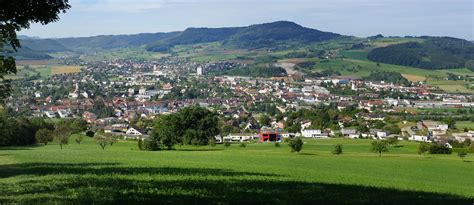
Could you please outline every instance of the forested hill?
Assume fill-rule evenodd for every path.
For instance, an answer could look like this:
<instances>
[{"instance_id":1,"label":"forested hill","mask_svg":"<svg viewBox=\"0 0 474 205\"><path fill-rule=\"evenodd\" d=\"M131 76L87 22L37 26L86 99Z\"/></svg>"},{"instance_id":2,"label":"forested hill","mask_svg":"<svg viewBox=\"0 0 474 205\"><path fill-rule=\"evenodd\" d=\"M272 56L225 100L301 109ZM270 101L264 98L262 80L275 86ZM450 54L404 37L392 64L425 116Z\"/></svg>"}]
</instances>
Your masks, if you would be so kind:
<instances>
[{"instance_id":1,"label":"forested hill","mask_svg":"<svg viewBox=\"0 0 474 205\"><path fill-rule=\"evenodd\" d=\"M150 44L146 47L148 51L154 51L159 52L168 51L172 47L178 45L190 44L203 43L211 42L222 41L234 35L244 29L243 27L232 27L228 28L189 28L182 32L177 33L177 34Z\"/></svg>"},{"instance_id":2,"label":"forested hill","mask_svg":"<svg viewBox=\"0 0 474 205\"><path fill-rule=\"evenodd\" d=\"M474 43L465 40L447 37L423 37L424 41L420 43L416 42L411 42L387 46L373 49L367 56L369 60L377 62L415 67L427 69L446 69L467 67L472 70L474 70Z\"/></svg>"},{"instance_id":3,"label":"forested hill","mask_svg":"<svg viewBox=\"0 0 474 205\"><path fill-rule=\"evenodd\" d=\"M247 49L266 48L272 48L279 47L285 44L302 44L314 42L318 42L332 39L340 36L339 34L331 33L303 27L295 23L286 21L279 21L277 22L253 25L246 27L222 28L195 28L186 30L174 37L168 39L164 39L154 44L148 45L147 50L152 51L165 51L176 45L200 43L222 41L225 46Z\"/></svg>"},{"instance_id":4,"label":"forested hill","mask_svg":"<svg viewBox=\"0 0 474 205\"><path fill-rule=\"evenodd\" d=\"M241 48L249 48L274 47L281 43L294 43L301 44L328 40L341 36L337 34L304 27L292 22L284 21L254 25L247 27L225 41L225 44Z\"/></svg>"},{"instance_id":5,"label":"forested hill","mask_svg":"<svg viewBox=\"0 0 474 205\"><path fill-rule=\"evenodd\" d=\"M53 39L66 47L72 50L86 51L89 50L102 50L111 49L132 47L136 47L146 45L160 40L166 38L168 38L175 35L180 32L172 32L168 33L146 33L127 35L104 35L88 37L69 38L65 38Z\"/></svg>"}]
</instances>

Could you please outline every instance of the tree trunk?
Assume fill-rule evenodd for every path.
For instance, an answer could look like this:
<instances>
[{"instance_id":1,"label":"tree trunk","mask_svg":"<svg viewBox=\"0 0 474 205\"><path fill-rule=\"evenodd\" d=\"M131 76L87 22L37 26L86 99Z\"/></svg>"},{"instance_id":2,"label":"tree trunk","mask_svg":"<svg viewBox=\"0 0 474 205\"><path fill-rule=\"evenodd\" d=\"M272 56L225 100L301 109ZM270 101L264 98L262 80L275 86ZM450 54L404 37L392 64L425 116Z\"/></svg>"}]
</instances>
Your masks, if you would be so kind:
<instances>
[{"instance_id":1,"label":"tree trunk","mask_svg":"<svg viewBox=\"0 0 474 205\"><path fill-rule=\"evenodd\" d=\"M60 144L60 148L62 151L62 144L60 142L59 146Z\"/></svg>"}]
</instances>

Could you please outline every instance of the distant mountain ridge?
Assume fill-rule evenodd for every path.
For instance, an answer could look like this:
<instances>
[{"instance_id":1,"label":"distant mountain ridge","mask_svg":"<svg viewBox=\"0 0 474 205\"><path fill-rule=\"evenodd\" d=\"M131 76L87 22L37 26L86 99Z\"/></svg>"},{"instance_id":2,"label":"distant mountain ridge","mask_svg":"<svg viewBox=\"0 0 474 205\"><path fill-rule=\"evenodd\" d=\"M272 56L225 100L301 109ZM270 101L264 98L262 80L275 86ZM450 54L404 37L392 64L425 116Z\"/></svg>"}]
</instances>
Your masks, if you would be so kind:
<instances>
[{"instance_id":1,"label":"distant mountain ridge","mask_svg":"<svg viewBox=\"0 0 474 205\"><path fill-rule=\"evenodd\" d=\"M261 24L257 24L246 27L212 28L190 28L175 36L168 39L164 39L146 47L148 51L167 51L172 47L178 45L213 42L222 41L224 45L237 48L248 49L255 49L269 47L276 47L282 43L290 43L297 44L317 42L328 40L341 36L340 34L331 33L303 27L295 23L287 21L277 21L277 22Z\"/></svg>"},{"instance_id":2,"label":"distant mountain ridge","mask_svg":"<svg viewBox=\"0 0 474 205\"><path fill-rule=\"evenodd\" d=\"M49 39L39 39L32 37L22 36L22 41L24 45L33 51L43 52L82 51L97 51L111 49L133 47L145 46L148 51L164 52L177 45L204 43L213 42L221 42L226 46L238 48L251 49L270 47L275 47L282 43L289 43L296 44L316 42L327 40L341 36L340 34L330 33L304 27L292 22L284 21L278 21L273 23L257 24L245 27L203 28L189 28L183 31L163 33L146 33L126 35L104 35L88 37L63 38Z\"/></svg>"}]
</instances>

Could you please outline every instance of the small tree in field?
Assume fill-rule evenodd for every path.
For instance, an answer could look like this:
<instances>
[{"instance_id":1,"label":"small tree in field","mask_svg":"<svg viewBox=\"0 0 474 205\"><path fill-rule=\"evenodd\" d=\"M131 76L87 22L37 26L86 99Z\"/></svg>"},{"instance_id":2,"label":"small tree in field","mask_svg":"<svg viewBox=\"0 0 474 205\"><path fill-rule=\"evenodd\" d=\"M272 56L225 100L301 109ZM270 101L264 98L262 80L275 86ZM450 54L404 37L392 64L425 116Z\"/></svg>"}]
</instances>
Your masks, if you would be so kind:
<instances>
[{"instance_id":1,"label":"small tree in field","mask_svg":"<svg viewBox=\"0 0 474 205\"><path fill-rule=\"evenodd\" d=\"M97 144L104 150L107 145L109 145L111 146L118 141L118 140L117 136L115 136L109 133L97 133L94 138Z\"/></svg>"},{"instance_id":2,"label":"small tree in field","mask_svg":"<svg viewBox=\"0 0 474 205\"><path fill-rule=\"evenodd\" d=\"M465 156L466 158L467 153L463 150L458 152L458 156L464 161Z\"/></svg>"},{"instance_id":3,"label":"small tree in field","mask_svg":"<svg viewBox=\"0 0 474 205\"><path fill-rule=\"evenodd\" d=\"M75 142L78 144L82 144L81 143L83 140L83 135L81 134L77 134L75 138Z\"/></svg>"},{"instance_id":4,"label":"small tree in field","mask_svg":"<svg viewBox=\"0 0 474 205\"><path fill-rule=\"evenodd\" d=\"M303 146L303 140L302 142L301 138L298 137L290 140L288 145L291 147L291 151L294 152L295 152L295 151L299 153L302 150Z\"/></svg>"},{"instance_id":5,"label":"small tree in field","mask_svg":"<svg viewBox=\"0 0 474 205\"><path fill-rule=\"evenodd\" d=\"M428 143L424 142L420 142L420 143L418 147L417 152L420 156L429 150L429 146Z\"/></svg>"},{"instance_id":6,"label":"small tree in field","mask_svg":"<svg viewBox=\"0 0 474 205\"><path fill-rule=\"evenodd\" d=\"M111 146L116 143L118 142L118 136L113 135L109 133L108 134L107 132L106 137L108 140L109 145Z\"/></svg>"},{"instance_id":7,"label":"small tree in field","mask_svg":"<svg viewBox=\"0 0 474 205\"><path fill-rule=\"evenodd\" d=\"M398 137L394 136L396 137L390 137L387 139L387 143L391 146L393 146L397 144L398 144L399 140L398 141Z\"/></svg>"},{"instance_id":8,"label":"small tree in field","mask_svg":"<svg viewBox=\"0 0 474 205\"><path fill-rule=\"evenodd\" d=\"M208 143L211 147L215 147L216 145L216 139L213 137L211 137L208 142Z\"/></svg>"},{"instance_id":9,"label":"small tree in field","mask_svg":"<svg viewBox=\"0 0 474 205\"><path fill-rule=\"evenodd\" d=\"M244 142L241 142L240 145L241 148L244 148L248 145Z\"/></svg>"},{"instance_id":10,"label":"small tree in field","mask_svg":"<svg viewBox=\"0 0 474 205\"><path fill-rule=\"evenodd\" d=\"M336 144L335 146L334 144L334 149L332 153L336 155L338 155L342 154L342 144Z\"/></svg>"},{"instance_id":11,"label":"small tree in field","mask_svg":"<svg viewBox=\"0 0 474 205\"><path fill-rule=\"evenodd\" d=\"M94 138L97 144L99 144L100 147L104 150L107 145L109 142L109 141L105 135L103 134L96 134L96 136Z\"/></svg>"},{"instance_id":12,"label":"small tree in field","mask_svg":"<svg viewBox=\"0 0 474 205\"><path fill-rule=\"evenodd\" d=\"M60 124L56 126L54 133L54 137L56 141L57 141L60 146L60 147L62 151L63 145L64 145L68 144L69 140L69 135L70 137L71 132L70 128L65 124Z\"/></svg>"},{"instance_id":13,"label":"small tree in field","mask_svg":"<svg viewBox=\"0 0 474 205\"><path fill-rule=\"evenodd\" d=\"M231 146L231 143L227 141L226 140L223 144L226 148Z\"/></svg>"},{"instance_id":14,"label":"small tree in field","mask_svg":"<svg viewBox=\"0 0 474 205\"><path fill-rule=\"evenodd\" d=\"M50 142L52 142L54 138L53 133L51 130L42 128L44 129L42 129L38 130L35 134L35 137L38 143L44 143L42 144L46 145Z\"/></svg>"},{"instance_id":15,"label":"small tree in field","mask_svg":"<svg viewBox=\"0 0 474 205\"><path fill-rule=\"evenodd\" d=\"M372 145L372 151L377 152L375 153L379 153L379 157L380 157L382 152L388 152L388 147L386 142L379 140L375 140L377 141L373 141L371 145Z\"/></svg>"}]
</instances>

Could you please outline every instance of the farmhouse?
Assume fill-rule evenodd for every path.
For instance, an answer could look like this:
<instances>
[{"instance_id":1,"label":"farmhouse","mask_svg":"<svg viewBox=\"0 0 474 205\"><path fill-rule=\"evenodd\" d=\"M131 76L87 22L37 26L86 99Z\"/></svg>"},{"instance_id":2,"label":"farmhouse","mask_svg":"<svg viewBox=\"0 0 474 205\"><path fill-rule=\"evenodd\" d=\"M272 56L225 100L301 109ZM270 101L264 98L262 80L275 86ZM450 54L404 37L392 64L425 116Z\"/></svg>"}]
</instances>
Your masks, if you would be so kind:
<instances>
[{"instance_id":1,"label":"farmhouse","mask_svg":"<svg viewBox=\"0 0 474 205\"><path fill-rule=\"evenodd\" d=\"M425 120L418 123L419 130L420 129L425 128L429 130L430 131L434 130L438 130L447 131L448 129L448 125L446 124L441 124L440 122L434 121Z\"/></svg>"},{"instance_id":2,"label":"farmhouse","mask_svg":"<svg viewBox=\"0 0 474 205\"><path fill-rule=\"evenodd\" d=\"M140 129L134 127L130 127L126 132L126 135L139 136L141 136L147 133L143 132L145 131L139 130Z\"/></svg>"}]
</instances>

